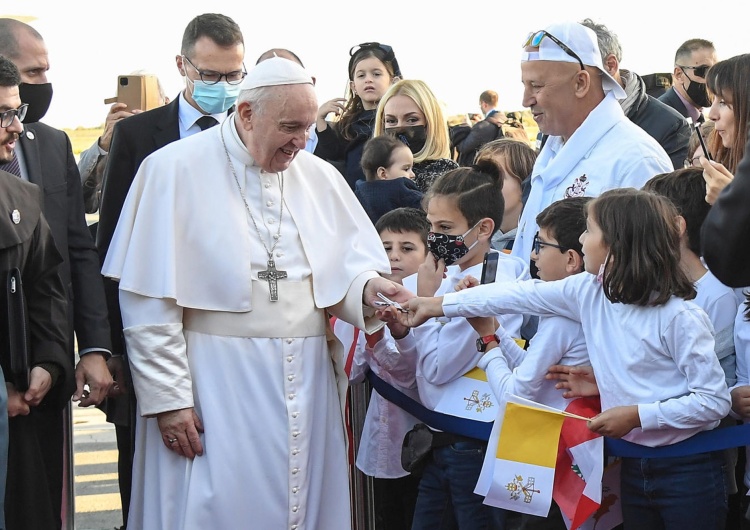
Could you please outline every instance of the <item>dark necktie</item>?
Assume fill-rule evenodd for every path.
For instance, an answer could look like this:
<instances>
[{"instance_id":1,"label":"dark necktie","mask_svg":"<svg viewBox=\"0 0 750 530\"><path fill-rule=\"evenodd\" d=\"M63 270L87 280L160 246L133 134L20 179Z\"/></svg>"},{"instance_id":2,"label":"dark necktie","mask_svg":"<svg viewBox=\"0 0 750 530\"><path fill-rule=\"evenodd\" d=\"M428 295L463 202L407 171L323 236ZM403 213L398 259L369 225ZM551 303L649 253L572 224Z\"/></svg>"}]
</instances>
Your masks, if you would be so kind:
<instances>
[{"instance_id":1,"label":"dark necktie","mask_svg":"<svg viewBox=\"0 0 750 530\"><path fill-rule=\"evenodd\" d=\"M15 157L9 162L5 163L0 163L0 170L4 170L17 176L17 177L21 177L21 173L19 164L17 156L13 156Z\"/></svg>"},{"instance_id":2,"label":"dark necktie","mask_svg":"<svg viewBox=\"0 0 750 530\"><path fill-rule=\"evenodd\" d=\"M214 126L218 124L218 121L212 116L205 115L207 116L203 116L196 121L197 125L201 128L202 131Z\"/></svg>"}]
</instances>

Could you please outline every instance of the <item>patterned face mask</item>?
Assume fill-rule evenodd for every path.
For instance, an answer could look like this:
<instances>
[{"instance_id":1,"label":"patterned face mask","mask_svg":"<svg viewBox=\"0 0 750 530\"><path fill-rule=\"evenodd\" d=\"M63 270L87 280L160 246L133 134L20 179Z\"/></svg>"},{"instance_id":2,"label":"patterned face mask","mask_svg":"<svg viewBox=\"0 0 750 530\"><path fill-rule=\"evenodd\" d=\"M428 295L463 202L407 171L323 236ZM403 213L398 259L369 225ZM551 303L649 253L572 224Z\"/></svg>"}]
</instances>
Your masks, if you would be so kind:
<instances>
[{"instance_id":1,"label":"patterned face mask","mask_svg":"<svg viewBox=\"0 0 750 530\"><path fill-rule=\"evenodd\" d=\"M446 267L453 264L462 258L478 243L478 239L472 245L467 246L464 241L465 237L480 223L478 222L462 235L452 235L430 231L427 238L428 249L438 260L443 258Z\"/></svg>"}]
</instances>

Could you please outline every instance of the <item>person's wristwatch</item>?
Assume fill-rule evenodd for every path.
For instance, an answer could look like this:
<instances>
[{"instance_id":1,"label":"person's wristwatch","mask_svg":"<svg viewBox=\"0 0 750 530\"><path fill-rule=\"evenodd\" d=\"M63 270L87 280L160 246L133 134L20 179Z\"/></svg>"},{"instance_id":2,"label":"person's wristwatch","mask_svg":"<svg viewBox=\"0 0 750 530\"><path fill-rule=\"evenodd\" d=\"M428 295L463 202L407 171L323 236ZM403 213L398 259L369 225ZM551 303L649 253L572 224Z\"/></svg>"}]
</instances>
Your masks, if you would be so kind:
<instances>
[{"instance_id":1,"label":"person's wristwatch","mask_svg":"<svg viewBox=\"0 0 750 530\"><path fill-rule=\"evenodd\" d=\"M477 338L476 343L477 351L483 353L487 351L489 344L493 342L499 345L500 339L495 333L490 335L484 336Z\"/></svg>"}]
</instances>

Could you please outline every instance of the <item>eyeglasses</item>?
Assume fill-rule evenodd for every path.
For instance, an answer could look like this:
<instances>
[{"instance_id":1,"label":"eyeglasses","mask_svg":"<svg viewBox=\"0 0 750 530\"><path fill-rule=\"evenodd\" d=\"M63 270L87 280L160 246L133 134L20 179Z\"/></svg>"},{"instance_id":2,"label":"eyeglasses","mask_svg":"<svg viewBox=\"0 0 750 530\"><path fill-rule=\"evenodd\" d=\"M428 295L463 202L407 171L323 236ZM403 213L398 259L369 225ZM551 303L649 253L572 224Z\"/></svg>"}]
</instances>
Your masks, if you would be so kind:
<instances>
[{"instance_id":1,"label":"eyeglasses","mask_svg":"<svg viewBox=\"0 0 750 530\"><path fill-rule=\"evenodd\" d=\"M199 75L202 81L207 85L214 85L221 81L223 77L229 85L236 85L242 82L247 74L243 63L243 70L240 70L227 73L222 73L211 71L203 71L198 69L190 60L190 59L183 55L183 57L196 71Z\"/></svg>"},{"instance_id":2,"label":"eyeglasses","mask_svg":"<svg viewBox=\"0 0 750 530\"><path fill-rule=\"evenodd\" d=\"M538 48L545 37L547 37L560 47L565 53L574 58L579 62L581 70L585 70L584 64L579 56L569 47L560 40L544 30L540 30L529 34L527 39L522 47L524 48L529 46Z\"/></svg>"},{"instance_id":3,"label":"eyeglasses","mask_svg":"<svg viewBox=\"0 0 750 530\"><path fill-rule=\"evenodd\" d=\"M556 248L563 252L569 249L568 248L560 245L550 243L544 241L539 238L539 232L537 232L533 239L532 248L534 252L538 255L540 253L541 247L546 246Z\"/></svg>"},{"instance_id":4,"label":"eyeglasses","mask_svg":"<svg viewBox=\"0 0 750 530\"><path fill-rule=\"evenodd\" d=\"M684 71L686 69L690 69L694 71L694 73L697 77L704 78L711 66L706 65L692 66L688 66L676 65Z\"/></svg>"},{"instance_id":5,"label":"eyeglasses","mask_svg":"<svg viewBox=\"0 0 750 530\"><path fill-rule=\"evenodd\" d=\"M13 123L15 118L18 117L19 121L22 123L27 113L28 104L23 104L16 109L12 109L4 111L0 115L0 127L5 128L10 127Z\"/></svg>"},{"instance_id":6,"label":"eyeglasses","mask_svg":"<svg viewBox=\"0 0 750 530\"><path fill-rule=\"evenodd\" d=\"M694 156L694 157L690 159L686 158L684 161L684 166L685 168L698 167L702 167L700 163L700 155L698 156Z\"/></svg>"}]
</instances>

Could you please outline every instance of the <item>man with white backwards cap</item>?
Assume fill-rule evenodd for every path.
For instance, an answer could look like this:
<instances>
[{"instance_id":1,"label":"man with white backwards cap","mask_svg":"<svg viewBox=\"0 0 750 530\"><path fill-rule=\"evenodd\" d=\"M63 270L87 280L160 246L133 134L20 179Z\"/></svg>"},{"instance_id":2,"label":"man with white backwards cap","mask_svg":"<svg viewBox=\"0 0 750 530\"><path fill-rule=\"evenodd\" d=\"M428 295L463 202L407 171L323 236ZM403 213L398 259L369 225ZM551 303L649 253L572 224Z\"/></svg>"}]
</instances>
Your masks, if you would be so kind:
<instances>
[{"instance_id":1,"label":"man with white backwards cap","mask_svg":"<svg viewBox=\"0 0 750 530\"><path fill-rule=\"evenodd\" d=\"M334 167L304 151L307 130L315 120L317 105L311 78L300 65L278 56L262 62L247 74L234 113L216 127L164 147L144 160L128 195L102 271L119 282L121 311L139 412L129 525L139 529L244 528L349 529L350 511L347 495L348 475L342 409L347 380L343 373L341 344L328 338L328 312L370 333L380 326L370 307L379 292L403 302L410 294L377 274L390 271L389 262L370 221Z\"/></svg>"},{"instance_id":2,"label":"man with white backwards cap","mask_svg":"<svg viewBox=\"0 0 750 530\"><path fill-rule=\"evenodd\" d=\"M640 187L655 174L672 171L670 158L659 144L624 115L618 100L626 97L624 89L604 70L595 32L576 22L554 23L543 30L530 33L524 45L521 67L524 89L523 106L529 107L541 133L549 136L535 163L530 180L531 190L521 216L512 254L529 261L534 237L538 229L535 219L538 213L554 201L571 196L597 196L606 190L622 187Z\"/></svg>"}]
</instances>

